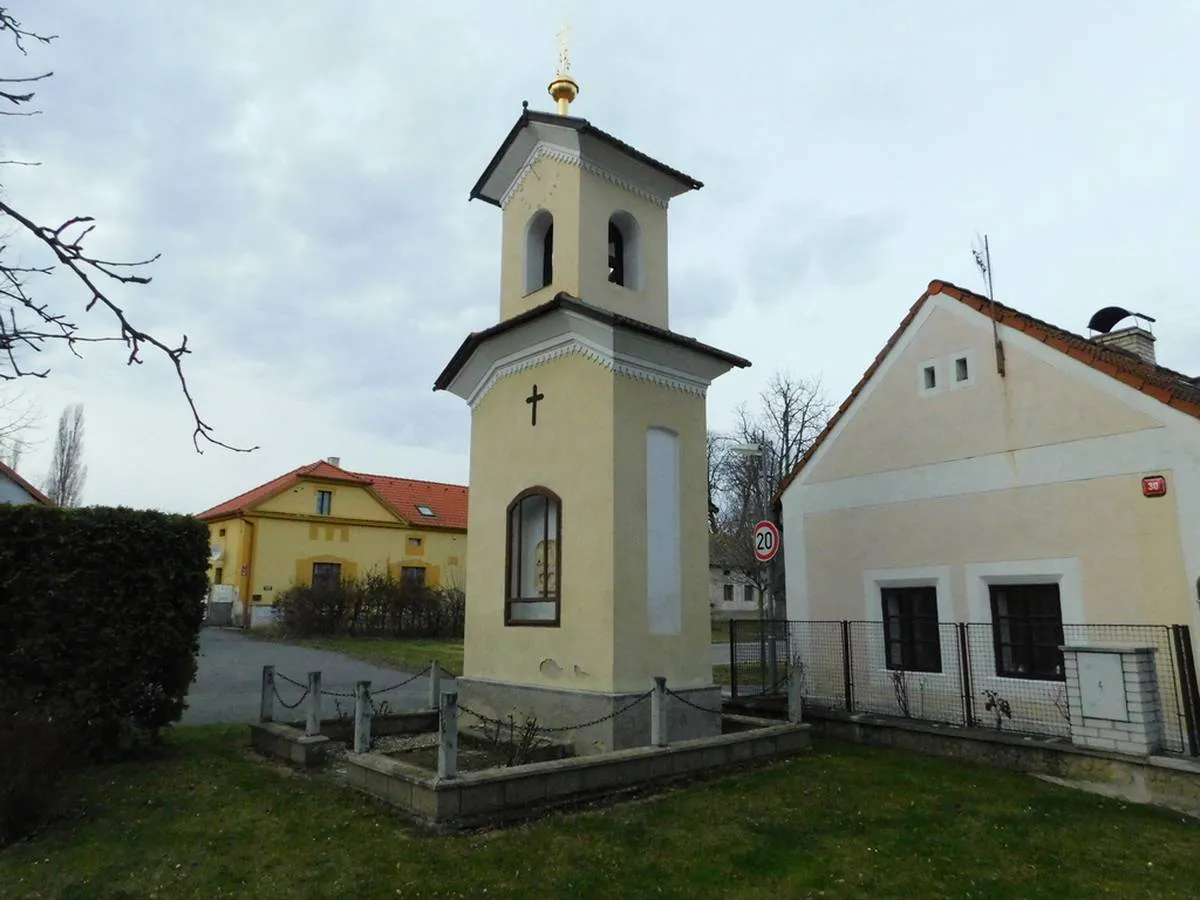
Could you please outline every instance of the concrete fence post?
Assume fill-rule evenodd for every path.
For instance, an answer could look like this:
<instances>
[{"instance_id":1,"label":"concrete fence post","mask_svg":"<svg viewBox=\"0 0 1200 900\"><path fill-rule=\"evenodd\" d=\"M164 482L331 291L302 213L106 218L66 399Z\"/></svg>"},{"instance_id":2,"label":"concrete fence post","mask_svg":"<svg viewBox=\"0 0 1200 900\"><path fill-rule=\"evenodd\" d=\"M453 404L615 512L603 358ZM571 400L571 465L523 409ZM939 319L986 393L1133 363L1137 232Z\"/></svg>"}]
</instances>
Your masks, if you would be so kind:
<instances>
[{"instance_id":1,"label":"concrete fence post","mask_svg":"<svg viewBox=\"0 0 1200 900\"><path fill-rule=\"evenodd\" d=\"M787 705L788 721L792 723L800 723L802 719L802 698L801 687L802 665L798 659L792 661L788 676L787 697Z\"/></svg>"},{"instance_id":2,"label":"concrete fence post","mask_svg":"<svg viewBox=\"0 0 1200 900\"><path fill-rule=\"evenodd\" d=\"M454 779L457 775L458 720L457 691L447 691L441 694L440 703L438 761L438 778L443 779Z\"/></svg>"},{"instance_id":3,"label":"concrete fence post","mask_svg":"<svg viewBox=\"0 0 1200 900\"><path fill-rule=\"evenodd\" d=\"M262 678L260 712L260 722L273 722L273 712L275 669L274 665L263 665Z\"/></svg>"},{"instance_id":4,"label":"concrete fence post","mask_svg":"<svg viewBox=\"0 0 1200 900\"><path fill-rule=\"evenodd\" d=\"M441 674L439 662L437 660L433 660L430 665L429 688L429 709L438 709L441 701Z\"/></svg>"},{"instance_id":5,"label":"concrete fence post","mask_svg":"<svg viewBox=\"0 0 1200 900\"><path fill-rule=\"evenodd\" d=\"M668 743L666 708L666 678L661 676L654 676L654 686L651 698L651 742L654 747L666 747Z\"/></svg>"},{"instance_id":6,"label":"concrete fence post","mask_svg":"<svg viewBox=\"0 0 1200 900\"><path fill-rule=\"evenodd\" d=\"M308 672L308 698L305 732L306 736L314 736L320 734L321 712L320 706L321 688L321 671Z\"/></svg>"},{"instance_id":7,"label":"concrete fence post","mask_svg":"<svg viewBox=\"0 0 1200 900\"><path fill-rule=\"evenodd\" d=\"M369 751L371 744L371 724L370 681L360 681L356 683L355 700L354 753L365 753Z\"/></svg>"}]
</instances>

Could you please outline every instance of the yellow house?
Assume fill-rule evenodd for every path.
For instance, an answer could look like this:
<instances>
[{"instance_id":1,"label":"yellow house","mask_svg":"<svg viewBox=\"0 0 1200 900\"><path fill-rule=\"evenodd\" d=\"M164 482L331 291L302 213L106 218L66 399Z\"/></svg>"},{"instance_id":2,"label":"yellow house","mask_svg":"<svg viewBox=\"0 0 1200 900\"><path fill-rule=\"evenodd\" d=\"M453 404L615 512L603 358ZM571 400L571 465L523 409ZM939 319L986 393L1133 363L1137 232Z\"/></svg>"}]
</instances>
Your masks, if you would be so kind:
<instances>
[{"instance_id":1,"label":"yellow house","mask_svg":"<svg viewBox=\"0 0 1200 900\"><path fill-rule=\"evenodd\" d=\"M385 569L397 578L432 587L465 589L466 543L468 492L465 486L351 472L340 467L338 458L333 457L300 467L197 515L209 525L211 549L209 576L213 586L229 585L239 602L245 621L255 625L254 609L268 609L282 591L294 585L310 585L323 579L335 581Z\"/></svg>"}]
</instances>

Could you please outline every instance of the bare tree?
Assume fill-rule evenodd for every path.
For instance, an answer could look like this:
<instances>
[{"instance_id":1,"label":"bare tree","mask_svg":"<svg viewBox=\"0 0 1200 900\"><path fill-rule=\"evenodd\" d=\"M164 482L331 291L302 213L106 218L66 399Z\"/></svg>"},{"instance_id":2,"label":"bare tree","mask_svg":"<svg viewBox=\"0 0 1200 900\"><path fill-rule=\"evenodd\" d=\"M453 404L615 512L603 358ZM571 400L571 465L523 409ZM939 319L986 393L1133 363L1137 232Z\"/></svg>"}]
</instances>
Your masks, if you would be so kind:
<instances>
[{"instance_id":1,"label":"bare tree","mask_svg":"<svg viewBox=\"0 0 1200 900\"><path fill-rule=\"evenodd\" d=\"M87 472L86 467L83 463L84 413L82 404L67 406L60 416L52 459L51 469L44 488L46 495L59 507L71 507L79 505Z\"/></svg>"},{"instance_id":2,"label":"bare tree","mask_svg":"<svg viewBox=\"0 0 1200 900\"><path fill-rule=\"evenodd\" d=\"M768 569L754 558L752 533L757 520L772 519L773 498L782 482L812 445L828 422L833 407L826 398L819 379L804 379L778 370L760 394L758 406L753 409L744 403L737 408L737 423L732 432L724 436L723 451L719 456L718 494L720 513L717 517L718 530L728 538L724 544L728 564L754 583L762 598L768 587ZM771 586L777 594L783 589L778 577Z\"/></svg>"},{"instance_id":3,"label":"bare tree","mask_svg":"<svg viewBox=\"0 0 1200 900\"><path fill-rule=\"evenodd\" d=\"M27 401L21 392L7 394L0 394L0 462L4 462L16 471L21 456L29 443L28 432L34 428L41 419L37 407L31 402Z\"/></svg>"},{"instance_id":4,"label":"bare tree","mask_svg":"<svg viewBox=\"0 0 1200 900\"><path fill-rule=\"evenodd\" d=\"M142 363L141 351L148 346L164 354L172 364L181 389L194 419L193 444L200 453L200 440L242 453L258 448L236 448L213 437L211 426L202 420L183 371L182 358L190 352L185 334L176 346L139 329L105 291L113 285L147 285L152 280L141 271L159 255L137 261L113 261L86 251L84 241L96 226L91 216L71 216L55 227L42 225L17 210L4 199L0 199L0 220L14 228L0 240L14 234L30 240L33 249L58 262L85 291L85 313L98 306L111 316L109 334L84 334L73 317L33 298L29 288L30 281L56 270L52 262L26 264L13 259L21 250L0 242L0 381L48 377L49 367L27 367L26 356L39 353L57 341L79 357L80 344L121 341L128 350L127 364ZM50 71L0 78L0 116L34 116L41 111L28 107L35 95L29 86L52 76ZM48 45L57 37L26 29L5 6L0 6L0 37L9 38L22 57L27 55L26 45ZM0 165L38 165L29 161L2 159Z\"/></svg>"}]
</instances>

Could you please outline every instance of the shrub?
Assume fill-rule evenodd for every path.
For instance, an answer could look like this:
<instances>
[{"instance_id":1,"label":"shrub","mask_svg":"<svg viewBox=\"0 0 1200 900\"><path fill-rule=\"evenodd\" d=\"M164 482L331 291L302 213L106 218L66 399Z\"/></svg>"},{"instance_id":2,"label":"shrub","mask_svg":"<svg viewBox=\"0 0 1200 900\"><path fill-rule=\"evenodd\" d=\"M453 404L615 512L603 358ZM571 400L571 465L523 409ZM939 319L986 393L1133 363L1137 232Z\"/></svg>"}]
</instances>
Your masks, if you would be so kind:
<instances>
[{"instance_id":1,"label":"shrub","mask_svg":"<svg viewBox=\"0 0 1200 900\"><path fill-rule=\"evenodd\" d=\"M0 691L0 792L0 847L29 835L54 812L60 782L70 762L70 735L65 717L59 712L52 712L45 704L35 705L28 696L14 689Z\"/></svg>"},{"instance_id":2,"label":"shrub","mask_svg":"<svg viewBox=\"0 0 1200 900\"><path fill-rule=\"evenodd\" d=\"M425 587L405 583L384 572L373 572L363 577L344 580L337 585L297 586L282 592L276 603L276 622L284 633L297 636L351 634L402 637L462 637L466 601L461 591Z\"/></svg>"},{"instance_id":3,"label":"shrub","mask_svg":"<svg viewBox=\"0 0 1200 900\"><path fill-rule=\"evenodd\" d=\"M182 716L187 689L194 678L207 577L208 540L205 525L190 517L121 508L66 509L0 505L0 652L0 688L20 692L35 710L46 704L62 704L82 753L102 758L118 755L137 738L156 739L160 730Z\"/></svg>"}]
</instances>

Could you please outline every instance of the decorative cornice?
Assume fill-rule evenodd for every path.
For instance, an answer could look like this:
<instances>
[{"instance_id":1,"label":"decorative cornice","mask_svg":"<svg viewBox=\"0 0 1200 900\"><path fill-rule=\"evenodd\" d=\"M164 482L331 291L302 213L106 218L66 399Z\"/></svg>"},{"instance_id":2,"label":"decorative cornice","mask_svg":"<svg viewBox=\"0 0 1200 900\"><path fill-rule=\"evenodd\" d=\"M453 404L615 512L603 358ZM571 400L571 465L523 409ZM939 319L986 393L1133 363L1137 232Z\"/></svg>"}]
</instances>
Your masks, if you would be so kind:
<instances>
[{"instance_id":1,"label":"decorative cornice","mask_svg":"<svg viewBox=\"0 0 1200 900\"><path fill-rule=\"evenodd\" d=\"M668 207L669 198L655 193L643 186L635 183L616 172L591 160L583 158L582 154L544 141L538 141L533 148L516 176L500 198L500 207L504 209L537 162L542 159L548 159L575 166L598 176L664 209Z\"/></svg>"},{"instance_id":2,"label":"decorative cornice","mask_svg":"<svg viewBox=\"0 0 1200 900\"><path fill-rule=\"evenodd\" d=\"M498 362L481 382L478 388L466 398L472 412L498 382L507 377L570 355L578 355L616 374L659 385L699 397L705 397L708 383L673 370L650 365L638 360L616 354L577 335L566 335L552 342L536 346L521 354Z\"/></svg>"}]
</instances>

